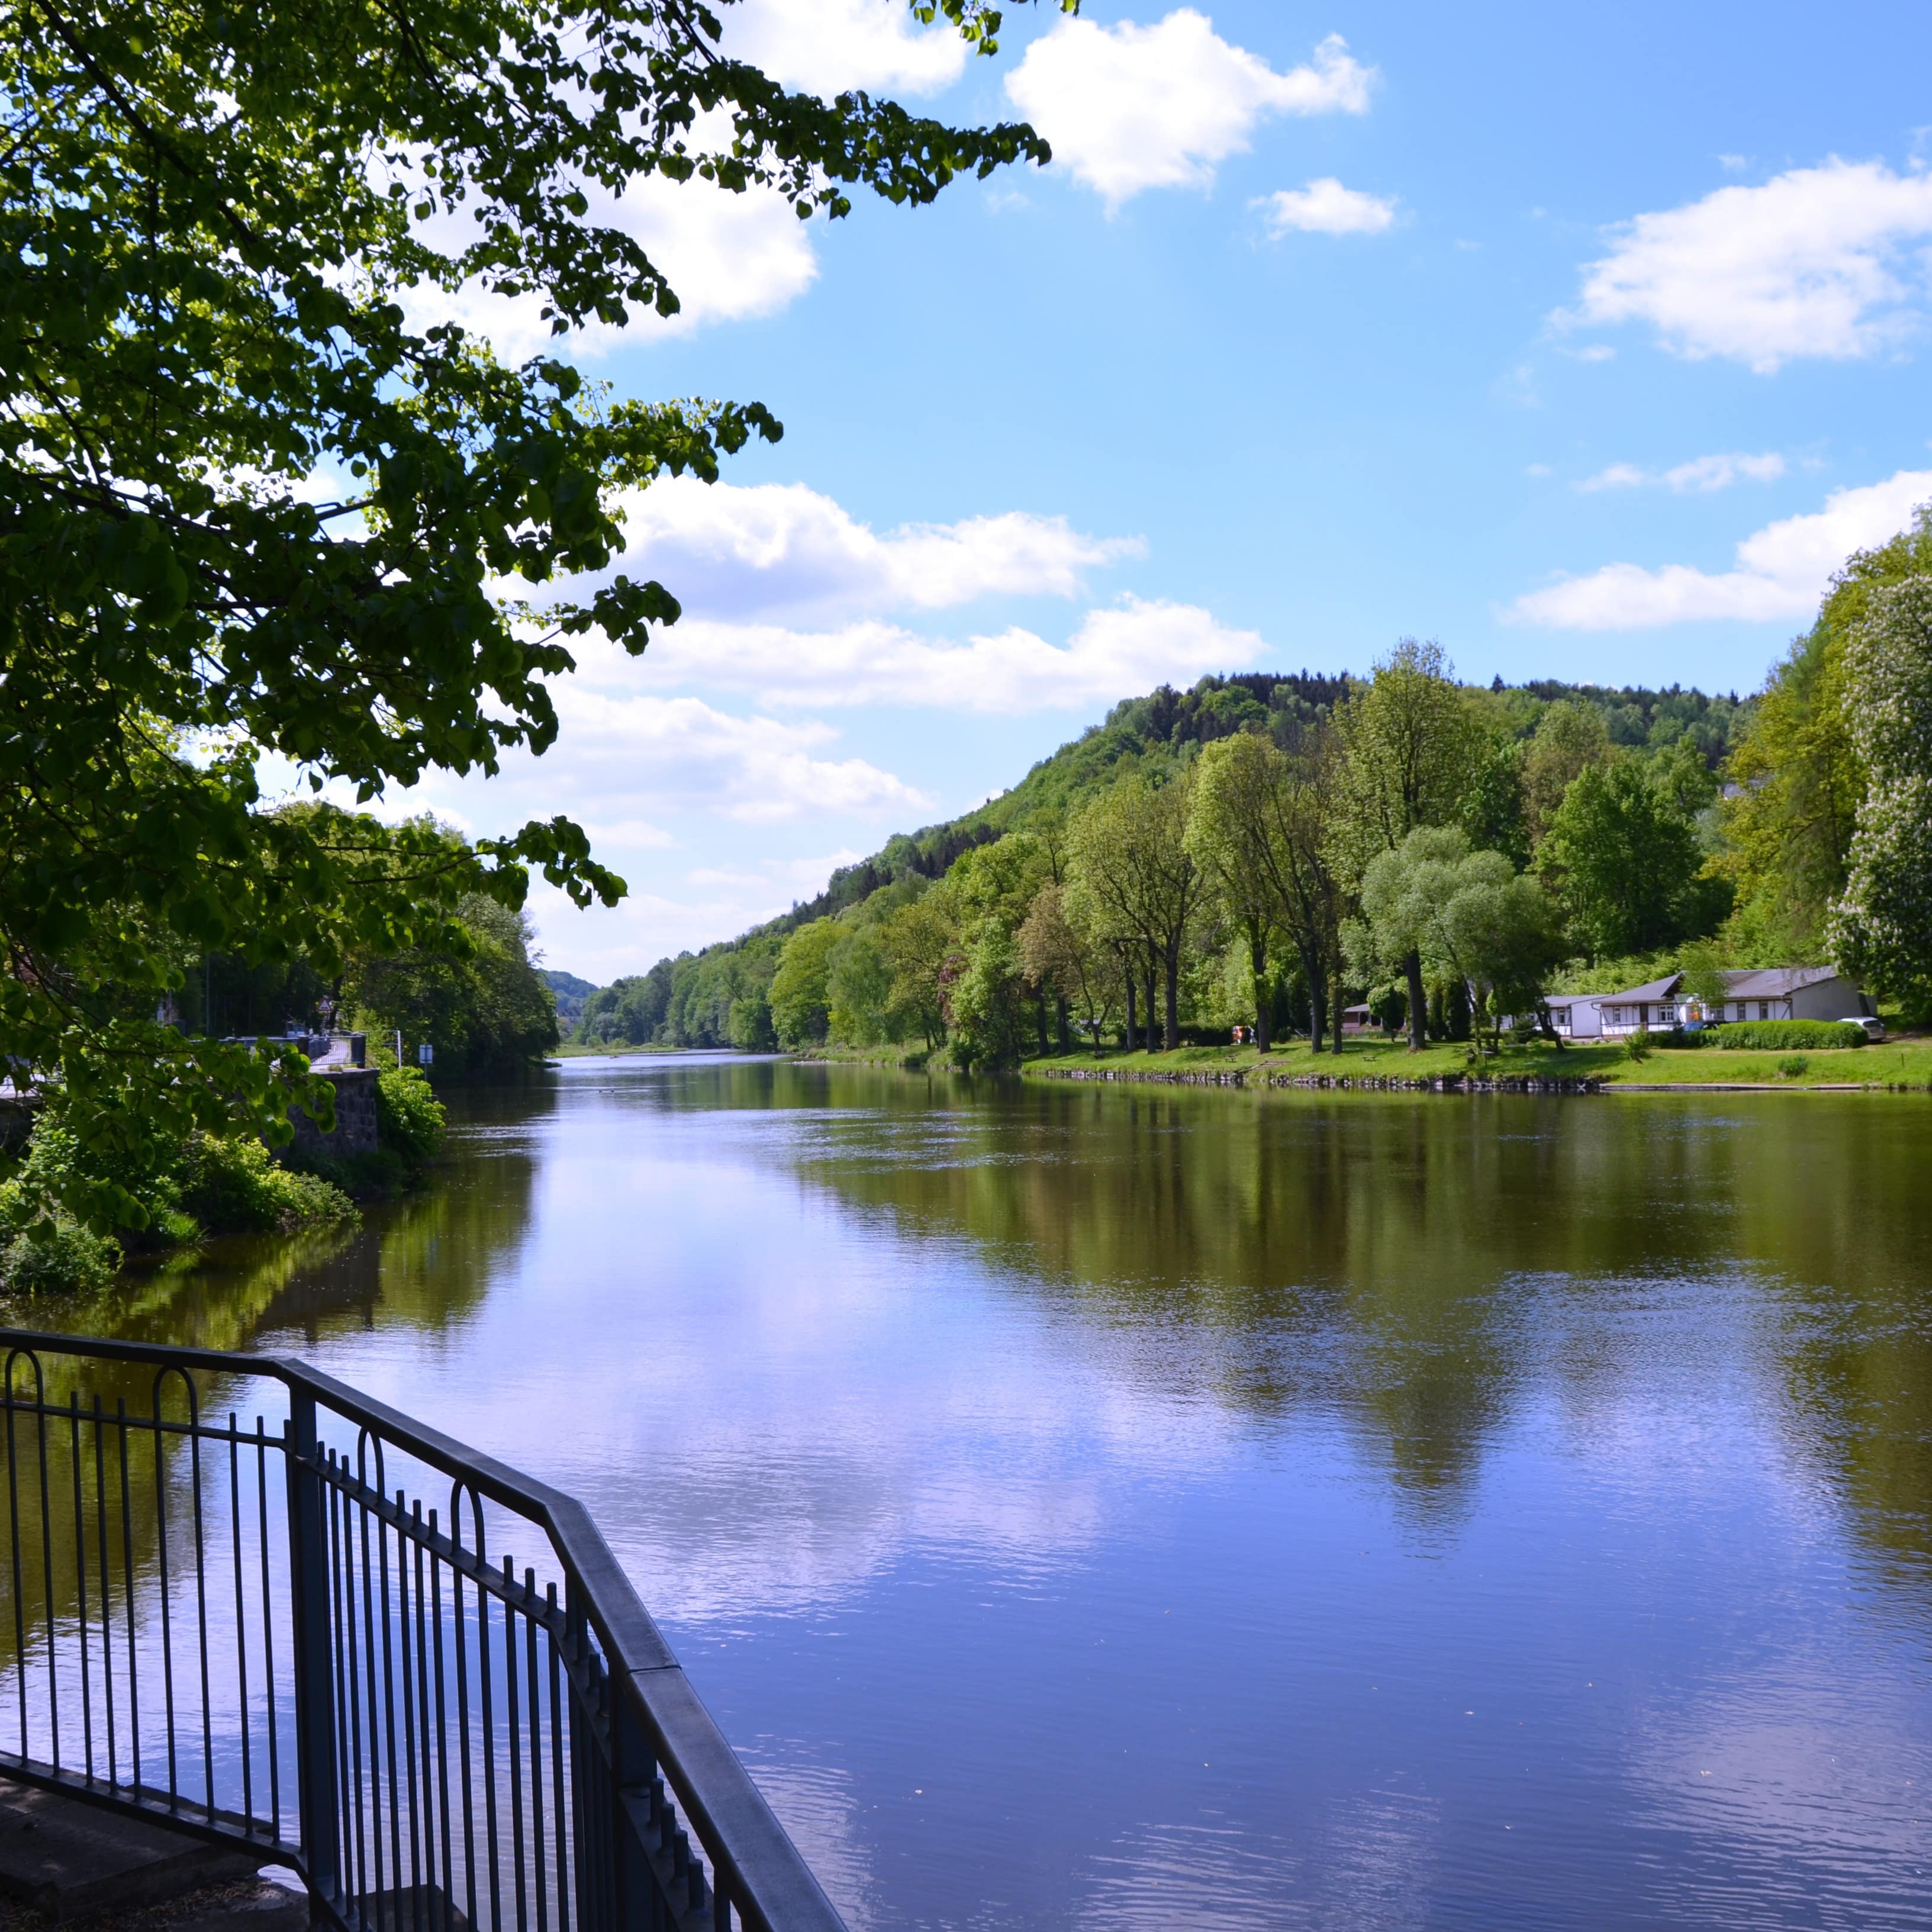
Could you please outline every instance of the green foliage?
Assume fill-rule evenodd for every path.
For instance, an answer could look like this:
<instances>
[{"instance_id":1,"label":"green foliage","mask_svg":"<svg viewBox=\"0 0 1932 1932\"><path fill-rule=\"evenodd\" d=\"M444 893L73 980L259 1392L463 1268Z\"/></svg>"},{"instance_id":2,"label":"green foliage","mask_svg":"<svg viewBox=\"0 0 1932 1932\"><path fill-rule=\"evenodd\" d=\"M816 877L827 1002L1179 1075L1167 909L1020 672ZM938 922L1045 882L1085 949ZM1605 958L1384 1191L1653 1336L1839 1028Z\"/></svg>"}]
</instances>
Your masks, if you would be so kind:
<instances>
[{"instance_id":1,"label":"green foliage","mask_svg":"<svg viewBox=\"0 0 1932 1932\"><path fill-rule=\"evenodd\" d=\"M770 986L770 1004L775 1031L781 1045L791 1050L826 1039L830 1007L830 967L831 956L844 934L836 921L824 918L797 929L786 942Z\"/></svg>"},{"instance_id":2,"label":"green foliage","mask_svg":"<svg viewBox=\"0 0 1932 1932\"><path fill-rule=\"evenodd\" d=\"M1588 766L1570 784L1539 853L1540 862L1557 879L1578 942L1592 955L1627 954L1652 950L1712 930L1728 909L1721 881L1700 878L1704 862L1696 828L1672 796L1634 759L1621 756L1606 766Z\"/></svg>"},{"instance_id":3,"label":"green foliage","mask_svg":"<svg viewBox=\"0 0 1932 1932\"><path fill-rule=\"evenodd\" d=\"M1343 749L1338 840L1353 858L1356 877L1377 853L1394 850L1418 827L1453 826L1461 818L1467 793L1486 753L1480 716L1455 684L1439 645L1405 638L1380 664L1369 688L1339 708L1336 722Z\"/></svg>"},{"instance_id":4,"label":"green foliage","mask_svg":"<svg viewBox=\"0 0 1932 1932\"><path fill-rule=\"evenodd\" d=\"M1640 1064L1649 1058L1653 1049L1652 1039L1647 1029L1640 1028L1624 1037L1622 1050L1625 1058L1631 1062Z\"/></svg>"},{"instance_id":5,"label":"green foliage","mask_svg":"<svg viewBox=\"0 0 1932 1932\"><path fill-rule=\"evenodd\" d=\"M1025 1050L1026 1035L1022 1000L1023 983L1019 953L1012 934L1000 921L988 920L968 945L962 968L947 989L950 1034L955 1063L966 1069L1007 1067L1018 1064Z\"/></svg>"},{"instance_id":6,"label":"green foliage","mask_svg":"<svg viewBox=\"0 0 1932 1932\"><path fill-rule=\"evenodd\" d=\"M119 1243L64 1219L14 1235L0 1247L0 1283L10 1293L31 1295L48 1294L70 1294L105 1288L121 1268L122 1257Z\"/></svg>"},{"instance_id":7,"label":"green foliage","mask_svg":"<svg viewBox=\"0 0 1932 1932\"><path fill-rule=\"evenodd\" d=\"M1192 790L1191 772L1185 771L1172 783L1156 783L1138 771L1127 773L1084 808L1067 828L1068 892L1075 918L1102 944L1114 944L1132 960L1131 970L1146 972L1150 987L1157 975L1165 984L1164 1043L1169 1052L1179 1045L1179 994L1183 959L1204 909L1205 880L1189 848L1187 832Z\"/></svg>"},{"instance_id":8,"label":"green foliage","mask_svg":"<svg viewBox=\"0 0 1932 1932\"><path fill-rule=\"evenodd\" d=\"M1478 1029L1486 1024L1492 1034L1503 1013L1522 1014L1540 1006L1549 973L1562 952L1558 921L1536 880L1515 872L1504 854L1491 850L1471 851L1466 834L1456 828L1418 827L1395 850L1376 855L1364 873L1360 895L1364 918L1347 929L1357 978L1390 986L1406 977L1410 960L1418 962L1424 982L1471 989Z\"/></svg>"},{"instance_id":9,"label":"green foliage","mask_svg":"<svg viewBox=\"0 0 1932 1932\"><path fill-rule=\"evenodd\" d=\"M1771 674L1726 766L1736 790L1721 807L1726 867L1736 883L1738 938L1743 948L1763 964L1822 958L1831 906L1845 886L1858 809L1868 778L1854 728L1861 702L1846 688L1847 645L1881 591L1932 572L1932 507L1921 507L1907 530L1887 543L1852 556L1835 579L1815 624Z\"/></svg>"},{"instance_id":10,"label":"green foliage","mask_svg":"<svg viewBox=\"0 0 1932 1932\"><path fill-rule=\"evenodd\" d=\"M1863 1028L1844 1022L1794 1019L1732 1022L1702 1028L1704 1040L1720 1048L1768 1050L1789 1048L1830 1050L1864 1046L1870 1039Z\"/></svg>"},{"instance_id":11,"label":"green foliage","mask_svg":"<svg viewBox=\"0 0 1932 1932\"><path fill-rule=\"evenodd\" d=\"M675 970L673 961L664 958L644 975L620 978L606 987L594 990L586 996L573 1037L586 1045L646 1045L658 1039L671 1006Z\"/></svg>"},{"instance_id":12,"label":"green foliage","mask_svg":"<svg viewBox=\"0 0 1932 1932\"><path fill-rule=\"evenodd\" d=\"M1788 1078L1801 1078L1808 1070L1810 1062L1805 1055L1800 1054L1788 1055L1780 1058L1778 1063L1778 1070L1781 1076Z\"/></svg>"},{"instance_id":13,"label":"green foliage","mask_svg":"<svg viewBox=\"0 0 1932 1932\"><path fill-rule=\"evenodd\" d=\"M329 1181L316 1174L293 1171L276 1162L259 1141L220 1138L203 1133L193 1138L184 1150L178 1174L181 1206L208 1233L290 1231L300 1226L354 1219L356 1210L348 1196Z\"/></svg>"},{"instance_id":14,"label":"green foliage","mask_svg":"<svg viewBox=\"0 0 1932 1932\"><path fill-rule=\"evenodd\" d=\"M1678 951L1678 968L1683 976L1682 992L1708 1011L1719 1010L1730 994L1725 974L1730 964L1724 948L1713 941L1705 940L1688 943ZM1648 979L1662 976L1655 974L1623 982L1625 986L1648 983Z\"/></svg>"},{"instance_id":15,"label":"green foliage","mask_svg":"<svg viewBox=\"0 0 1932 1932\"><path fill-rule=\"evenodd\" d=\"M428 1167L440 1152L446 1132L446 1112L419 1067L386 1068L377 1076L376 1090L379 1146L390 1150L415 1171Z\"/></svg>"},{"instance_id":16,"label":"green foliage","mask_svg":"<svg viewBox=\"0 0 1932 1932\"><path fill-rule=\"evenodd\" d=\"M89 1171L100 1153L74 1132L58 1106L42 1112L16 1171L0 1188L0 1279L20 1292L104 1287L123 1264L124 1244L76 1222L58 1204L74 1192L76 1181L110 1180L133 1192L144 1210L138 1245L148 1249L190 1244L206 1234L294 1228L354 1219L356 1208L339 1189L323 1179L279 1165L259 1140L194 1132L162 1160L135 1172L124 1162L111 1177Z\"/></svg>"},{"instance_id":17,"label":"green foliage","mask_svg":"<svg viewBox=\"0 0 1932 1932\"><path fill-rule=\"evenodd\" d=\"M344 1006L374 1034L400 1030L407 1042L431 1045L438 1076L463 1078L508 1072L540 1060L559 1041L555 1002L530 958L530 929L526 916L480 894L469 894L458 902L457 923L445 946L356 957L344 980Z\"/></svg>"},{"instance_id":18,"label":"green foliage","mask_svg":"<svg viewBox=\"0 0 1932 1932\"><path fill-rule=\"evenodd\" d=\"M1505 738L1492 742L1477 764L1465 796L1459 821L1474 846L1502 853L1520 871L1528 864L1534 844L1526 802L1525 753L1520 741Z\"/></svg>"},{"instance_id":19,"label":"green foliage","mask_svg":"<svg viewBox=\"0 0 1932 1932\"><path fill-rule=\"evenodd\" d=\"M1563 698L1552 704L1540 718L1524 756L1524 824L1532 850L1545 837L1571 783L1586 770L1609 764L1612 746L1604 712L1596 705Z\"/></svg>"},{"instance_id":20,"label":"green foliage","mask_svg":"<svg viewBox=\"0 0 1932 1932\"><path fill-rule=\"evenodd\" d=\"M1858 807L1844 892L1833 905L1827 932L1828 948L1840 970L1859 975L1916 1012L1932 1008L1932 574L1872 592L1864 616L1850 631L1844 650L1844 677L1852 745L1866 772L1866 789Z\"/></svg>"},{"instance_id":21,"label":"green foliage","mask_svg":"<svg viewBox=\"0 0 1932 1932\"><path fill-rule=\"evenodd\" d=\"M826 961L827 1027L830 1036L853 1045L873 1045L888 1037L893 970L874 932L865 929L848 930L832 948Z\"/></svg>"},{"instance_id":22,"label":"green foliage","mask_svg":"<svg viewBox=\"0 0 1932 1932\"><path fill-rule=\"evenodd\" d=\"M74 1168L67 1208L90 1222L142 1226L148 1209L110 1169L152 1164L195 1130L286 1139L290 1104L327 1108L302 1061L189 1037L154 1017L206 953L272 969L304 958L328 980L354 955L462 955L469 895L518 908L535 869L580 904L622 893L577 825L560 816L464 848L357 809L262 809L260 766L282 760L320 794L333 782L362 805L433 772L494 773L507 751L544 752L558 734L550 681L574 668L568 640L596 629L634 655L680 609L668 590L608 570L623 546L619 494L670 474L715 479L722 458L781 428L761 404L617 402L590 392L563 356L508 368L458 325L411 326L424 298L472 290L529 299L557 334L678 308L677 296L629 227L598 219L588 202L649 178L776 188L804 214L844 214L855 188L922 205L958 175L1049 154L1026 126L957 130L856 92L828 102L794 94L721 49L716 12L650 0L450 0L429 8L230 7L204 0L106 0L82 10L0 0L0 212L8 266L0 294L0 740L10 782L0 794L1 1053L62 1083L71 1130L99 1159ZM996 44L997 13L973 0L931 2L982 50Z\"/></svg>"}]
</instances>

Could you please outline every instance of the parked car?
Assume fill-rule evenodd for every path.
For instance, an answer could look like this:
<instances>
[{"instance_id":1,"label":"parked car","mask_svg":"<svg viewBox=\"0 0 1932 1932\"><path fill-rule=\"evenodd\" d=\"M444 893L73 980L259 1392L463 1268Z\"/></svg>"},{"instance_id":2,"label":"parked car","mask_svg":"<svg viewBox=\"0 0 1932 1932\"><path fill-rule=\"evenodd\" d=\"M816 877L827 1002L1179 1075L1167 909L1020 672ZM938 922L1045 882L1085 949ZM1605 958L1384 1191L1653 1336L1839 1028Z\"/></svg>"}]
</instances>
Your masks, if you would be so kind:
<instances>
[{"instance_id":1,"label":"parked car","mask_svg":"<svg viewBox=\"0 0 1932 1932\"><path fill-rule=\"evenodd\" d=\"M1874 1016L1847 1016L1841 1023L1857 1026L1864 1032L1870 1040L1881 1041L1886 1038L1886 1029L1881 1019Z\"/></svg>"}]
</instances>

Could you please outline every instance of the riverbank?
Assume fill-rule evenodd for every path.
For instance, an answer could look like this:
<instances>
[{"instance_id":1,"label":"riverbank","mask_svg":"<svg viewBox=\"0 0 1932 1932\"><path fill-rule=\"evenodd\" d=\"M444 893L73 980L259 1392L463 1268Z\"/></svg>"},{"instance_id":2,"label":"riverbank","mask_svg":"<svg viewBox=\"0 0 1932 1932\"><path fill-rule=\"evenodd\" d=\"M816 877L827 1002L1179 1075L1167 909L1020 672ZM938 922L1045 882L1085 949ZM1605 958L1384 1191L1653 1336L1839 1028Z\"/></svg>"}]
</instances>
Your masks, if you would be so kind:
<instances>
[{"instance_id":1,"label":"riverbank","mask_svg":"<svg viewBox=\"0 0 1932 1932\"><path fill-rule=\"evenodd\" d=\"M1021 1070L1027 1077L1147 1081L1160 1084L1312 1086L1450 1090L1532 1086L1541 1089L1834 1090L1932 1090L1932 1040L1916 1037L1858 1047L1798 1053L1656 1048L1641 1060L1631 1059L1620 1046L1574 1045L1559 1051L1545 1040L1502 1047L1496 1054L1474 1057L1466 1042L1438 1042L1414 1054L1401 1042L1354 1036L1345 1040L1341 1054L1313 1054L1305 1040L1290 1042L1264 1055L1252 1047L1181 1047L1170 1053L1082 1052L1028 1060Z\"/></svg>"}]
</instances>

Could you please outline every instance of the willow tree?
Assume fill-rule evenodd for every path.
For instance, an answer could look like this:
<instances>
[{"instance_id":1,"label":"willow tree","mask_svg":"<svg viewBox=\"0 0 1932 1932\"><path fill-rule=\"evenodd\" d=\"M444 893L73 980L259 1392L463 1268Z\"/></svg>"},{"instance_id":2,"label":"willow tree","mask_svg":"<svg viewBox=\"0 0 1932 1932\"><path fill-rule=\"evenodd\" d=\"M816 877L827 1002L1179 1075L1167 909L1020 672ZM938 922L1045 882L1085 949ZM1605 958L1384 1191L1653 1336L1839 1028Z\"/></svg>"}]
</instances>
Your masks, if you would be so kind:
<instances>
[{"instance_id":1,"label":"willow tree","mask_svg":"<svg viewBox=\"0 0 1932 1932\"><path fill-rule=\"evenodd\" d=\"M1024 125L958 130L856 92L829 101L790 92L724 46L719 15L696 0L0 0L0 653L1 827L8 862L0 876L0 1054L34 1067L95 1163L65 1203L100 1224L144 1218L127 1177L192 1124L282 1136L306 1066L183 1037L154 1017L189 961L211 950L257 962L305 954L328 973L351 950L458 946L465 892L518 906L534 868L580 904L623 892L569 820L534 821L463 855L348 809L264 810L265 759L318 794L367 804L432 772L490 773L512 747L542 753L558 731L546 681L573 668L569 640L596 629L634 654L679 607L665 586L604 574L622 546L614 493L680 472L714 478L720 456L781 428L762 404L592 403L567 357L573 330L678 309L668 278L634 236L592 210L647 178L776 190L805 214L843 215L856 190L922 204L957 175L1048 154ZM412 326L408 316L461 289L517 298L541 312L556 349L512 368L454 323ZM998 16L979 0L919 0L914 8L992 52Z\"/></svg>"}]
</instances>

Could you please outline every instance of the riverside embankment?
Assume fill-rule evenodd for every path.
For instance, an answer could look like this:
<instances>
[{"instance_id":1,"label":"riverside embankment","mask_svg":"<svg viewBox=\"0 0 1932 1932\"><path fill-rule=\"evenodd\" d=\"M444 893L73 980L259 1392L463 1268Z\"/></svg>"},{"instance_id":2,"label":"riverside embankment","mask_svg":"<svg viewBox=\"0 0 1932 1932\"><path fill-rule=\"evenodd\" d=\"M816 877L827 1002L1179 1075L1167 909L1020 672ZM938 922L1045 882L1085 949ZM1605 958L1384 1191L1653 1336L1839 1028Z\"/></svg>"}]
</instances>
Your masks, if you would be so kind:
<instances>
[{"instance_id":1,"label":"riverside embankment","mask_svg":"<svg viewBox=\"0 0 1932 1932\"><path fill-rule=\"evenodd\" d=\"M1437 1042L1414 1054L1402 1041L1355 1036L1345 1039L1341 1054L1313 1054L1305 1042L1291 1042L1264 1054L1252 1047L1180 1047L1171 1052L1080 1052L1028 1059L1020 1070L1030 1078L1145 1082L1167 1085L1434 1093L1661 1091L1932 1091L1932 1040L1912 1036L1855 1048L1794 1053L1659 1047L1634 1060L1619 1046L1574 1045L1559 1050L1543 1041L1504 1046L1478 1057L1467 1042Z\"/></svg>"}]
</instances>

